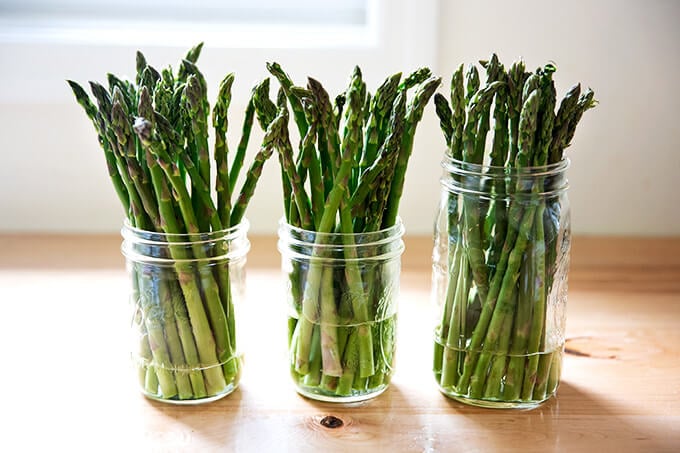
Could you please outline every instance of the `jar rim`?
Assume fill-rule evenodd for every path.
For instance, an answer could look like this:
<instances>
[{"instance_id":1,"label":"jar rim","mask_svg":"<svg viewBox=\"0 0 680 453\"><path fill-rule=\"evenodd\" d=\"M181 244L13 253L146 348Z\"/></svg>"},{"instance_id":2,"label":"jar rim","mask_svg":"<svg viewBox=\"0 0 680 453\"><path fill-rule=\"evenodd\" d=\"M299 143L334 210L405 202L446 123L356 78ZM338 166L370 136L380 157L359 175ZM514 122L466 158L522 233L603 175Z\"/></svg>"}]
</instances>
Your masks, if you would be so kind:
<instances>
[{"instance_id":1,"label":"jar rim","mask_svg":"<svg viewBox=\"0 0 680 453\"><path fill-rule=\"evenodd\" d=\"M131 225L128 219L124 219L121 234L124 239L129 239L133 240L137 243L151 245L156 244L171 243L174 245L189 245L213 242L216 240L229 241L246 234L249 230L250 224L248 219L244 218L239 224L225 229L207 232L189 233L169 233L146 230Z\"/></svg>"},{"instance_id":2,"label":"jar rim","mask_svg":"<svg viewBox=\"0 0 680 453\"><path fill-rule=\"evenodd\" d=\"M394 225L390 227L372 232L358 233L322 233L293 226L287 223L284 217L280 220L278 233L279 237L278 246L279 251L293 257L306 260L318 260L323 262L350 261L371 261L387 259L401 255L405 248L402 238L405 232L402 220L398 217ZM359 256L355 258L341 258L324 256L324 249L331 252L337 251L339 247L348 247L357 250L381 250L381 247L395 242L399 240L399 246L392 250L379 252L370 256ZM297 247L310 248L309 254L292 251ZM344 239L350 237L354 240L354 244L344 245ZM313 238L311 241L303 238Z\"/></svg>"},{"instance_id":3,"label":"jar rim","mask_svg":"<svg viewBox=\"0 0 680 453\"><path fill-rule=\"evenodd\" d=\"M121 245L121 250L126 259L136 262L164 265L176 263L204 263L226 260L236 261L245 258L250 248L250 243L247 237L249 222L245 220L233 227L212 232L171 234L145 230L133 227L126 219L121 230L123 241ZM170 250L177 247L184 249L198 247L205 250L213 251L208 256L196 258L192 256L188 257L178 257L156 256L144 252L145 249L155 249Z\"/></svg>"},{"instance_id":4,"label":"jar rim","mask_svg":"<svg viewBox=\"0 0 680 453\"><path fill-rule=\"evenodd\" d=\"M380 243L387 239L392 240L405 234L405 228L400 217L397 217L394 225L383 229L366 232L352 233L318 232L314 230L309 230L299 227L287 223L283 216L279 221L279 234L284 231L294 232L301 235L312 235L316 238L322 238L326 239L352 237L364 237L369 238L376 237L375 241L362 242L361 245L368 245Z\"/></svg>"},{"instance_id":5,"label":"jar rim","mask_svg":"<svg viewBox=\"0 0 680 453\"><path fill-rule=\"evenodd\" d=\"M490 173L493 174L498 174L524 176L548 176L565 172L570 166L571 162L569 158L565 157L561 160L555 163L542 166L510 167L471 163L457 159L445 153L444 157L441 162L441 166L447 171L456 173L473 175Z\"/></svg>"}]
</instances>

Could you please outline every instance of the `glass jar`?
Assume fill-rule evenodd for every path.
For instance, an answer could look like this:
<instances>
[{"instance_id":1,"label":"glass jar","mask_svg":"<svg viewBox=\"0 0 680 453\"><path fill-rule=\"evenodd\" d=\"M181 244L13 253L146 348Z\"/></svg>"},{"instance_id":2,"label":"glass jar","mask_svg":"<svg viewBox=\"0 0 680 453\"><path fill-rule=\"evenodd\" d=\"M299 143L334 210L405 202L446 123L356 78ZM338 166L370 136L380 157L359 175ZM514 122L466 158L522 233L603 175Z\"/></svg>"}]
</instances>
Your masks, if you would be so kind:
<instances>
[{"instance_id":1,"label":"glass jar","mask_svg":"<svg viewBox=\"0 0 680 453\"><path fill-rule=\"evenodd\" d=\"M237 348L234 307L245 295L245 263L250 244L247 238L248 223L245 221L235 227L215 232L196 234L167 234L141 230L126 224L122 230L123 241L122 246L131 283L132 333L132 359L138 373L141 390L148 398L179 404L193 404L214 401L231 393L238 385L241 372L241 359Z\"/></svg>"},{"instance_id":2,"label":"glass jar","mask_svg":"<svg viewBox=\"0 0 680 453\"><path fill-rule=\"evenodd\" d=\"M433 297L439 308L434 338L434 374L442 394L462 402L485 407L532 408L554 395L559 383L565 339L565 312L570 244L570 213L567 195L567 160L544 167L516 168L494 167L470 164L447 157L443 163L444 172L441 182L441 202L435 227L435 241L433 255Z\"/></svg>"},{"instance_id":3,"label":"glass jar","mask_svg":"<svg viewBox=\"0 0 680 453\"><path fill-rule=\"evenodd\" d=\"M288 339L291 375L299 393L312 399L334 402L356 402L377 396L388 387L392 375L395 349L397 306L404 229L400 220L394 226L380 231L354 234L319 233L298 228L282 222L280 226L278 247L281 254L286 298L290 311L288 322Z\"/></svg>"}]
</instances>

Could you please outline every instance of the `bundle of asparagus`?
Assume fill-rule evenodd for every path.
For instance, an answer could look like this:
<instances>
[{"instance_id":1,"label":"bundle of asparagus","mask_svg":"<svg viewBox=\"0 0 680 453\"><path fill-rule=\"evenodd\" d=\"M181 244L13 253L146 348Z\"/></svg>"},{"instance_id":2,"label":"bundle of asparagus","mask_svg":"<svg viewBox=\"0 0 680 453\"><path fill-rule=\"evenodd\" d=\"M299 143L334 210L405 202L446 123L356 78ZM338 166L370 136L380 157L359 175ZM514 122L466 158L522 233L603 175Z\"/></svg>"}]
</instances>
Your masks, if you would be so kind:
<instances>
[{"instance_id":1,"label":"bundle of asparagus","mask_svg":"<svg viewBox=\"0 0 680 453\"><path fill-rule=\"evenodd\" d=\"M435 252L435 295L442 304L442 316L435 334L434 372L443 393L476 404L530 406L545 400L555 392L560 376L569 245L569 229L564 150L569 146L583 113L596 105L592 89L581 93L580 85L575 85L567 92L556 113L556 91L552 77L555 67L551 64L527 73L523 61L515 61L508 72L494 54L489 60L480 62L486 71L486 82L482 87L477 68L471 65L464 76L462 65L453 73L450 102L440 94L435 95L436 109L448 148L441 221L437 225Z\"/></svg>"},{"instance_id":2,"label":"bundle of asparagus","mask_svg":"<svg viewBox=\"0 0 680 453\"><path fill-rule=\"evenodd\" d=\"M372 96L368 93L359 68L355 68L348 89L332 101L320 82L309 77L306 88L296 86L277 63L266 65L281 86L275 103L269 99L268 87L262 87L254 96L255 110L263 128L275 132L273 140L281 166L285 219L280 232L280 247L289 281L289 295L293 313L289 320L289 344L292 374L300 392L317 399L337 400L362 399L385 388L390 378L394 345L395 308L403 230L397 214L416 129L428 101L441 82L426 69L421 69L402 80L400 73L388 77ZM301 138L296 156L288 133L289 105ZM407 94L412 88L416 92L407 103Z\"/></svg>"},{"instance_id":3,"label":"bundle of asparagus","mask_svg":"<svg viewBox=\"0 0 680 453\"><path fill-rule=\"evenodd\" d=\"M166 400L188 400L209 399L229 393L238 383L241 365L236 349L235 325L233 300L238 283L230 273L241 268L248 248L244 213L266 160L274 151L266 141L257 154L239 192L234 191L243 164L254 118L254 105L251 98L245 113L241 139L233 159L229 164L226 136L234 75L229 73L222 81L211 117L215 135L212 163L209 153L209 107L206 82L196 64L202 48L200 44L187 52L176 73L170 68L158 71L148 64L143 54L138 51L136 62L137 74L134 83L108 73L108 89L97 82L89 82L97 106L78 83L68 80L77 100L93 123L103 150L110 178L127 216L123 250L127 257L133 285L133 302L137 311L134 323L140 331L135 353L143 391L149 396ZM210 183L213 165L216 200L212 198ZM229 255L237 245L240 249L236 261ZM238 196L236 203L231 200L236 192Z\"/></svg>"}]
</instances>

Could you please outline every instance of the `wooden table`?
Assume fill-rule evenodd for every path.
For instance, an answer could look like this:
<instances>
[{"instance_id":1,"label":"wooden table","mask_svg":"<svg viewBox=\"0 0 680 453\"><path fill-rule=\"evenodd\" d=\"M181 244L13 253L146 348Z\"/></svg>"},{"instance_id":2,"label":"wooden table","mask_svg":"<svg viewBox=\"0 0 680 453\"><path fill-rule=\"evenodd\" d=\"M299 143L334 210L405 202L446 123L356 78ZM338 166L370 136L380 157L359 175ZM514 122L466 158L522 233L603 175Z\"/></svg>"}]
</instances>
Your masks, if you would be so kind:
<instances>
[{"instance_id":1,"label":"wooden table","mask_svg":"<svg viewBox=\"0 0 680 453\"><path fill-rule=\"evenodd\" d=\"M680 239L630 239L574 238L567 321L568 347L559 397L532 411L494 410L467 407L439 394L430 371L432 328L435 319L429 297L431 239L408 237L403 263L396 372L388 392L369 402L343 406L314 402L296 395L287 372L285 341L285 308L282 303L278 255L273 238L254 237L248 264L248 302L242 308L239 321L245 364L241 387L229 397L207 405L183 407L150 401L139 394L127 354L127 281L117 236L0 236L1 358L2 420L0 424L0 451L261 451L615 451L680 451ZM319 421L329 414L341 419L342 427L323 428Z\"/></svg>"}]
</instances>

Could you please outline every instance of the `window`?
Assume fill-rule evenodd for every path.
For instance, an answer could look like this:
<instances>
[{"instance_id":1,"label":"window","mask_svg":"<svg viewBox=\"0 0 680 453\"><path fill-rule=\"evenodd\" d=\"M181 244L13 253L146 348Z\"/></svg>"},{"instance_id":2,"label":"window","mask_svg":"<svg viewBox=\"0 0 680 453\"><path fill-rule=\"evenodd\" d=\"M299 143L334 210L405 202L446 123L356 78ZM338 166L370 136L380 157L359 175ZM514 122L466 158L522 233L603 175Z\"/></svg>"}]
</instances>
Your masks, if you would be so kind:
<instances>
[{"instance_id":1,"label":"window","mask_svg":"<svg viewBox=\"0 0 680 453\"><path fill-rule=\"evenodd\" d=\"M0 38L12 41L43 41L77 43L138 43L166 45L180 44L192 40L209 40L219 46L267 47L269 42L276 42L276 47L299 47L315 33L315 39L311 40L317 46L333 42L330 38L342 34L344 38L365 31L369 26L370 0L288 0L284 1L266 0L251 0L247 2L232 0L203 0L199 1L175 0L101 0L97 1L77 0L5 0L0 5Z\"/></svg>"},{"instance_id":2,"label":"window","mask_svg":"<svg viewBox=\"0 0 680 453\"><path fill-rule=\"evenodd\" d=\"M233 0L202 0L198 1L178 0L119 0L115 1L59 0L4 0L0 6L0 12L5 18L27 20L51 20L72 21L97 20L163 22L161 21L236 23L283 23L304 24L308 23L339 24L352 24L357 25L365 23L369 0L250 0L246 2Z\"/></svg>"}]
</instances>

